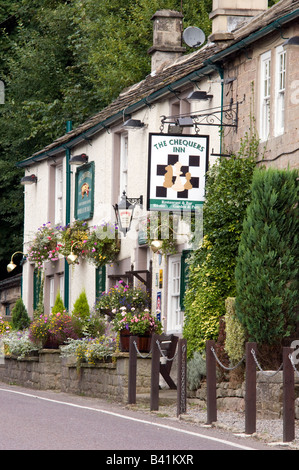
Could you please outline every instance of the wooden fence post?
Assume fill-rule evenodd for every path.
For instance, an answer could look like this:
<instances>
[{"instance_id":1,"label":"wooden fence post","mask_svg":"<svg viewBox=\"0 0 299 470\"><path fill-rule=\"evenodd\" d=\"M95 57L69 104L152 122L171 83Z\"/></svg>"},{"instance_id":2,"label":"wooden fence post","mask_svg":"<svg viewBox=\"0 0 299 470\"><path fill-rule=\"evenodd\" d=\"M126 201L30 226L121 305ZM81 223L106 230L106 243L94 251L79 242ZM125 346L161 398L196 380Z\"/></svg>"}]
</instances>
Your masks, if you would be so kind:
<instances>
[{"instance_id":1,"label":"wooden fence post","mask_svg":"<svg viewBox=\"0 0 299 470\"><path fill-rule=\"evenodd\" d=\"M136 404L136 384L137 364L137 351L134 342L138 341L136 336L131 336L130 338L129 349L129 363L128 386L128 404Z\"/></svg>"},{"instance_id":2,"label":"wooden fence post","mask_svg":"<svg viewBox=\"0 0 299 470\"><path fill-rule=\"evenodd\" d=\"M252 349L256 353L257 348L256 343L250 342L246 344L246 368L245 391L245 434L252 434L256 432L256 365L255 360L252 353Z\"/></svg>"},{"instance_id":3,"label":"wooden fence post","mask_svg":"<svg viewBox=\"0 0 299 470\"><path fill-rule=\"evenodd\" d=\"M216 384L216 360L211 348L215 348L215 341L209 339L206 343L206 356L207 390L207 425L217 421L217 405Z\"/></svg>"},{"instance_id":4,"label":"wooden fence post","mask_svg":"<svg viewBox=\"0 0 299 470\"><path fill-rule=\"evenodd\" d=\"M294 370L289 356L293 353L293 349L289 347L284 347L283 350L283 442L289 442L295 440L295 387Z\"/></svg>"},{"instance_id":5,"label":"wooden fence post","mask_svg":"<svg viewBox=\"0 0 299 470\"><path fill-rule=\"evenodd\" d=\"M177 416L182 415L180 414L186 413L187 395L187 339L179 339L178 344L178 362L177 385Z\"/></svg>"},{"instance_id":6,"label":"wooden fence post","mask_svg":"<svg viewBox=\"0 0 299 470\"><path fill-rule=\"evenodd\" d=\"M159 407L159 385L160 363L160 352L157 343L158 335L153 333L152 342L152 356L151 379L151 383L150 406L150 411L158 411Z\"/></svg>"}]
</instances>

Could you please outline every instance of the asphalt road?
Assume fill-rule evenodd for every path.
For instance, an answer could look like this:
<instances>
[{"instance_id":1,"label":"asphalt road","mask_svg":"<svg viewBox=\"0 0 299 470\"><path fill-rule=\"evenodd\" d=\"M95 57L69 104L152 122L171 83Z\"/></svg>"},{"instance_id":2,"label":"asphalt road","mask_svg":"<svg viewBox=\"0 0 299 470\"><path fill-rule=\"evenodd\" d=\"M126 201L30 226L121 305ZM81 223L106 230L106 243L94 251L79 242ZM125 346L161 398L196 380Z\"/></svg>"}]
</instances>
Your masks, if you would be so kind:
<instances>
[{"instance_id":1,"label":"asphalt road","mask_svg":"<svg viewBox=\"0 0 299 470\"><path fill-rule=\"evenodd\" d=\"M111 464L129 464L135 468L141 468L144 461L153 465L164 464L195 464L197 450L269 450L269 447L251 438L243 439L215 429L206 428L172 419L162 418L138 411L133 411L119 405L107 403L107 401L48 391L37 391L0 383L0 450L105 450L102 457L102 463ZM131 457L132 461L115 460ZM146 454L140 451L151 451ZM166 451L176 451L171 453Z\"/></svg>"}]
</instances>

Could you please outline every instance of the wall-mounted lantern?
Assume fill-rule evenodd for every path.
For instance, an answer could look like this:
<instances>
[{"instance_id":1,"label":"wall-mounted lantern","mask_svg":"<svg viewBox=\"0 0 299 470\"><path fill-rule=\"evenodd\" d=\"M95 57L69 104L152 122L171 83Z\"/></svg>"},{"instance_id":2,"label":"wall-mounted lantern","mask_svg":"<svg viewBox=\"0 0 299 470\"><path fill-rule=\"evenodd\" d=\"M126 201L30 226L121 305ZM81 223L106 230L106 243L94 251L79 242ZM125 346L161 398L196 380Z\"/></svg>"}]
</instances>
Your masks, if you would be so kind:
<instances>
[{"instance_id":1,"label":"wall-mounted lantern","mask_svg":"<svg viewBox=\"0 0 299 470\"><path fill-rule=\"evenodd\" d=\"M138 198L128 198L125 191L124 191L120 201L118 204L112 205L115 211L116 219L118 225L118 229L125 235L130 229L134 211L136 205L139 204L142 208L143 202L143 195Z\"/></svg>"},{"instance_id":2,"label":"wall-mounted lantern","mask_svg":"<svg viewBox=\"0 0 299 470\"><path fill-rule=\"evenodd\" d=\"M37 179L36 175L32 174L31 175L22 177L20 183L23 185L30 185L36 183L37 183Z\"/></svg>"},{"instance_id":3,"label":"wall-mounted lantern","mask_svg":"<svg viewBox=\"0 0 299 470\"><path fill-rule=\"evenodd\" d=\"M85 153L81 153L83 154L76 155L70 158L69 163L71 165L82 165L88 162L88 157Z\"/></svg>"},{"instance_id":4,"label":"wall-mounted lantern","mask_svg":"<svg viewBox=\"0 0 299 470\"><path fill-rule=\"evenodd\" d=\"M26 255L22 252L18 251L14 253L13 254L10 262L7 266L7 272L11 272L12 271L16 268L16 264L13 261L14 256L17 254L22 254L23 256L21 264L26 258L25 259Z\"/></svg>"}]
</instances>

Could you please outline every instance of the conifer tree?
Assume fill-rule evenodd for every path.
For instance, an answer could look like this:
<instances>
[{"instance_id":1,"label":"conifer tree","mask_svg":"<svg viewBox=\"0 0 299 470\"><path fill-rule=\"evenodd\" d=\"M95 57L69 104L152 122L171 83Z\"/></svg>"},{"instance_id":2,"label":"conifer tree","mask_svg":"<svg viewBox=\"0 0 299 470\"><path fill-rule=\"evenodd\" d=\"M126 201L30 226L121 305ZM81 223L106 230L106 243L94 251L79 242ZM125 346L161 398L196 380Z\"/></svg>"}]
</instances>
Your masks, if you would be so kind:
<instances>
[{"instance_id":1,"label":"conifer tree","mask_svg":"<svg viewBox=\"0 0 299 470\"><path fill-rule=\"evenodd\" d=\"M281 344L283 338L287 338L294 332L298 318L298 236L299 230L298 207L298 171L269 169L267 170L256 170L253 177L251 199L244 222L235 273L236 281L236 311L240 320L247 330L249 339L259 344L270 345Z\"/></svg>"},{"instance_id":2,"label":"conifer tree","mask_svg":"<svg viewBox=\"0 0 299 470\"><path fill-rule=\"evenodd\" d=\"M29 326L31 322L24 304L22 298L18 299L13 309L12 310L12 325L13 329L17 330L21 330L25 329Z\"/></svg>"},{"instance_id":3,"label":"conifer tree","mask_svg":"<svg viewBox=\"0 0 299 470\"><path fill-rule=\"evenodd\" d=\"M57 293L54 305L52 309L52 313L62 313L66 310L62 299L59 290L58 293Z\"/></svg>"}]
</instances>

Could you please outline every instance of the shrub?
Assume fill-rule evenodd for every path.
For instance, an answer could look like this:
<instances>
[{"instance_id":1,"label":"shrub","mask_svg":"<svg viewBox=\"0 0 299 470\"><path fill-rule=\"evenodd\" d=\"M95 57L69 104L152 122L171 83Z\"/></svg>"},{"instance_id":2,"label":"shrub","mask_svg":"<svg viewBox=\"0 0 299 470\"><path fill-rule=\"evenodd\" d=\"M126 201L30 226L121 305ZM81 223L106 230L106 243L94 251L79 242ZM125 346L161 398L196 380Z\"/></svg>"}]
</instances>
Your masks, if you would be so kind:
<instances>
[{"instance_id":1,"label":"shrub","mask_svg":"<svg viewBox=\"0 0 299 470\"><path fill-rule=\"evenodd\" d=\"M18 330L22 330L28 328L31 322L24 304L22 298L18 299L13 309L12 310L12 325L13 329Z\"/></svg>"},{"instance_id":2,"label":"shrub","mask_svg":"<svg viewBox=\"0 0 299 470\"><path fill-rule=\"evenodd\" d=\"M193 356L193 358L188 361L187 364L187 379L188 389L191 390L197 390L200 386L200 382L203 377L206 376L206 362L204 358L200 352L196 351Z\"/></svg>"},{"instance_id":3,"label":"shrub","mask_svg":"<svg viewBox=\"0 0 299 470\"><path fill-rule=\"evenodd\" d=\"M83 290L78 297L75 302L74 305L72 312L72 316L76 317L87 318L88 318L90 314L90 310L85 290Z\"/></svg>"},{"instance_id":4,"label":"shrub","mask_svg":"<svg viewBox=\"0 0 299 470\"><path fill-rule=\"evenodd\" d=\"M299 228L298 205L298 171L269 169L255 171L252 186L252 201L248 208L241 238L235 275L237 291L236 298L236 310L238 317L248 332L249 340L268 345L281 345L282 339L287 338L294 332L298 318L298 302L299 294L298 271L298 238Z\"/></svg>"},{"instance_id":5,"label":"shrub","mask_svg":"<svg viewBox=\"0 0 299 470\"><path fill-rule=\"evenodd\" d=\"M52 309L52 313L64 312L66 310L62 299L59 290L58 293L57 293L54 305Z\"/></svg>"},{"instance_id":6,"label":"shrub","mask_svg":"<svg viewBox=\"0 0 299 470\"><path fill-rule=\"evenodd\" d=\"M225 350L227 353L231 362L234 364L238 363L244 355L246 335L246 331L236 315L235 308L235 298L231 297L226 299L225 304L226 309L225 320L226 329Z\"/></svg>"},{"instance_id":7,"label":"shrub","mask_svg":"<svg viewBox=\"0 0 299 470\"><path fill-rule=\"evenodd\" d=\"M78 335L72 321L72 317L65 313L55 313L57 314L42 315L37 319L34 320L30 326L29 331L29 337L32 342L46 348L52 348L54 349L65 343L70 338L77 339Z\"/></svg>"},{"instance_id":8,"label":"shrub","mask_svg":"<svg viewBox=\"0 0 299 470\"><path fill-rule=\"evenodd\" d=\"M33 343L30 339L28 330L24 331L11 331L4 335L2 339L4 344L7 348L7 353L20 357L24 357L26 355L30 354L30 353L39 349L37 345Z\"/></svg>"},{"instance_id":9,"label":"shrub","mask_svg":"<svg viewBox=\"0 0 299 470\"><path fill-rule=\"evenodd\" d=\"M115 352L116 348L116 341L114 337L110 336L103 336L93 339L84 338L82 339L72 339L68 340L67 344L61 347L61 353L62 357L67 357L72 356L76 358L77 367L80 366L81 362L87 362L94 365L97 360L107 360Z\"/></svg>"}]
</instances>

